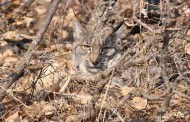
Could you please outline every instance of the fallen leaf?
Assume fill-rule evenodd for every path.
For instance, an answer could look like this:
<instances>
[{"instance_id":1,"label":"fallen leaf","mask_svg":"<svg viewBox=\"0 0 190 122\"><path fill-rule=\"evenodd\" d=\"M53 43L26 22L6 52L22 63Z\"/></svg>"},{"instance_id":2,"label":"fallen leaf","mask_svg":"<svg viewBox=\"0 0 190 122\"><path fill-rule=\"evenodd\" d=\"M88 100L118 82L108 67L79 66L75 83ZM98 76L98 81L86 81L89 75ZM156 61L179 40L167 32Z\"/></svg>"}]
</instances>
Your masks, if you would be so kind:
<instances>
[{"instance_id":1,"label":"fallen leaf","mask_svg":"<svg viewBox=\"0 0 190 122\"><path fill-rule=\"evenodd\" d=\"M16 31L9 31L5 33L4 32L3 37L7 39L11 39L15 38L16 34Z\"/></svg>"},{"instance_id":2,"label":"fallen leaf","mask_svg":"<svg viewBox=\"0 0 190 122\"><path fill-rule=\"evenodd\" d=\"M78 94L78 96L72 98L74 99L74 100L79 102L80 104L84 104L84 105L89 103L92 97L91 95L86 94L82 91L81 90Z\"/></svg>"},{"instance_id":3,"label":"fallen leaf","mask_svg":"<svg viewBox=\"0 0 190 122\"><path fill-rule=\"evenodd\" d=\"M68 22L74 20L72 19L76 16L75 15L72 9L69 9L67 16L64 18L66 18Z\"/></svg>"},{"instance_id":4,"label":"fallen leaf","mask_svg":"<svg viewBox=\"0 0 190 122\"><path fill-rule=\"evenodd\" d=\"M46 13L47 9L43 6L39 6L35 8L35 9L39 15L42 15Z\"/></svg>"},{"instance_id":5,"label":"fallen leaf","mask_svg":"<svg viewBox=\"0 0 190 122\"><path fill-rule=\"evenodd\" d=\"M2 68L4 70L6 70L13 66L13 64L9 62L5 63L3 63Z\"/></svg>"},{"instance_id":6,"label":"fallen leaf","mask_svg":"<svg viewBox=\"0 0 190 122\"><path fill-rule=\"evenodd\" d=\"M24 17L24 20L26 24L26 27L28 27L32 24L31 23L34 19L35 18L28 17Z\"/></svg>"},{"instance_id":7,"label":"fallen leaf","mask_svg":"<svg viewBox=\"0 0 190 122\"><path fill-rule=\"evenodd\" d=\"M0 46L2 46L2 47L7 45L9 44L5 41L0 41Z\"/></svg>"},{"instance_id":8,"label":"fallen leaf","mask_svg":"<svg viewBox=\"0 0 190 122\"><path fill-rule=\"evenodd\" d=\"M62 37L65 38L69 36L69 33L67 31L63 30L62 31Z\"/></svg>"},{"instance_id":9,"label":"fallen leaf","mask_svg":"<svg viewBox=\"0 0 190 122\"><path fill-rule=\"evenodd\" d=\"M190 28L187 32L187 35L190 35Z\"/></svg>"},{"instance_id":10,"label":"fallen leaf","mask_svg":"<svg viewBox=\"0 0 190 122\"><path fill-rule=\"evenodd\" d=\"M12 56L13 55L13 51L10 49L8 49L2 54L3 58L9 57L7 56Z\"/></svg>"},{"instance_id":11,"label":"fallen leaf","mask_svg":"<svg viewBox=\"0 0 190 122\"><path fill-rule=\"evenodd\" d=\"M16 112L7 118L6 117L5 122L21 122L21 116L19 116L19 111Z\"/></svg>"},{"instance_id":12,"label":"fallen leaf","mask_svg":"<svg viewBox=\"0 0 190 122\"><path fill-rule=\"evenodd\" d=\"M25 106L23 109L23 111L27 114L32 118L35 119L33 118L37 118L39 119L43 117L45 116L43 115L50 115L54 113L55 112L55 108L49 103L47 102L42 101L38 102L35 102L31 105L26 108Z\"/></svg>"},{"instance_id":13,"label":"fallen leaf","mask_svg":"<svg viewBox=\"0 0 190 122\"><path fill-rule=\"evenodd\" d=\"M45 106L43 108L44 113L45 111L45 115L50 115L54 113L55 109L50 103L49 103L45 104Z\"/></svg>"},{"instance_id":14,"label":"fallen leaf","mask_svg":"<svg viewBox=\"0 0 190 122\"><path fill-rule=\"evenodd\" d=\"M185 45L185 53L189 54L190 56L190 43L189 43Z\"/></svg>"},{"instance_id":15,"label":"fallen leaf","mask_svg":"<svg viewBox=\"0 0 190 122\"><path fill-rule=\"evenodd\" d=\"M4 62L7 63L15 63L19 60L15 57L8 57L4 59Z\"/></svg>"},{"instance_id":16,"label":"fallen leaf","mask_svg":"<svg viewBox=\"0 0 190 122\"><path fill-rule=\"evenodd\" d=\"M36 2L40 5L44 5L45 3L45 5L51 3L51 0L37 0Z\"/></svg>"},{"instance_id":17,"label":"fallen leaf","mask_svg":"<svg viewBox=\"0 0 190 122\"><path fill-rule=\"evenodd\" d=\"M173 111L175 112L168 112L161 117L165 120L162 121L167 121L171 119L172 118L184 118L185 116L182 112L178 111Z\"/></svg>"},{"instance_id":18,"label":"fallen leaf","mask_svg":"<svg viewBox=\"0 0 190 122\"><path fill-rule=\"evenodd\" d=\"M15 5L20 5L20 1L18 0L14 0L13 3Z\"/></svg>"},{"instance_id":19,"label":"fallen leaf","mask_svg":"<svg viewBox=\"0 0 190 122\"><path fill-rule=\"evenodd\" d=\"M145 109L147 105L147 99L140 97L134 97L132 101L133 104L132 105L133 107L139 110Z\"/></svg>"},{"instance_id":20,"label":"fallen leaf","mask_svg":"<svg viewBox=\"0 0 190 122\"><path fill-rule=\"evenodd\" d=\"M123 90L121 92L123 96L124 94L124 96L128 94L133 90L136 88L133 87L124 86L120 89Z\"/></svg>"},{"instance_id":21,"label":"fallen leaf","mask_svg":"<svg viewBox=\"0 0 190 122\"><path fill-rule=\"evenodd\" d=\"M190 8L183 8L183 10L187 17L188 14L189 16L190 14Z\"/></svg>"}]
</instances>

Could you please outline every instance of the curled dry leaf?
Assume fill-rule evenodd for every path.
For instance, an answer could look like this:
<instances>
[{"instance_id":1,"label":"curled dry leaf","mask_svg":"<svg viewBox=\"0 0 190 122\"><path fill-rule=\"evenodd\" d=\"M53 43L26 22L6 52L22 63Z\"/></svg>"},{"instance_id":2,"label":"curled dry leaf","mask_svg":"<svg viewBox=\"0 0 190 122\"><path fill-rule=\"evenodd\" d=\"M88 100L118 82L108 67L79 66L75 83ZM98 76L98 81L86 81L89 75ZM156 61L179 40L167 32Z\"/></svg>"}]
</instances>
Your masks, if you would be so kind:
<instances>
[{"instance_id":1,"label":"curled dry leaf","mask_svg":"<svg viewBox=\"0 0 190 122\"><path fill-rule=\"evenodd\" d=\"M140 97L134 97L132 101L133 104L132 105L133 107L139 110L145 109L147 105L147 99Z\"/></svg>"}]
</instances>

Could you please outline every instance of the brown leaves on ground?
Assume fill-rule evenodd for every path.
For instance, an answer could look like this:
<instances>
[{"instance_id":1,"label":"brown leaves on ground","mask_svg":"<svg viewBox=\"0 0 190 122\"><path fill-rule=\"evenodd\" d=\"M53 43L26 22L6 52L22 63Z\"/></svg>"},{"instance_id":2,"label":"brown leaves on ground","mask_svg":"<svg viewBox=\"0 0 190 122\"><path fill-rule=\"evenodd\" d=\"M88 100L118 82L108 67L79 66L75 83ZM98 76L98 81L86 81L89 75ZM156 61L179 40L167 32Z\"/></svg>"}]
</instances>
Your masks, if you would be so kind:
<instances>
[{"instance_id":1,"label":"brown leaves on ground","mask_svg":"<svg viewBox=\"0 0 190 122\"><path fill-rule=\"evenodd\" d=\"M71 61L71 55L73 38L72 31L72 21L75 15L82 21L82 24L86 24L89 18L91 13L95 8L95 4L98 0L66 0L61 3L52 21L37 50L34 51L34 55L28 64L23 76L7 90L7 96L0 104L0 121L10 122L21 121L25 122L30 121L56 121L60 120L71 121L75 120L88 121L133 121L137 120L142 121L190 121L190 101L189 103L190 95L189 77L190 63L190 47L189 38L183 38L190 35L189 25L190 10L188 1L181 3L170 4L167 6L165 2L163 10L169 8L173 9L162 14L166 15L177 7L180 15L175 18L168 18L161 23L151 24L153 18L149 19L142 15L147 13L142 5L146 5L147 1L139 0L137 12L138 18L149 27L160 29L169 29L170 34L176 37L171 37L164 59L165 61L165 72L169 80L171 91L158 99L152 99L166 92L166 86L162 74L163 68L160 63L163 59L161 55L164 43L163 39L159 36L163 36L167 33L157 34L150 33L145 27L134 21L132 17L133 13L133 4L132 0L119 0L113 8L120 18L125 14L127 18L124 22L129 28L126 32L130 41L128 42L133 44L131 47L126 44L127 52L123 62L116 68L116 72L113 73L113 77L107 77L111 80L100 90L98 84L103 82L107 78L103 77L98 81L80 80L76 78L72 80L72 75L76 70ZM49 5L51 4L51 0L35 0L32 4L21 11L20 9L27 0L2 0L0 4L0 81L9 76L11 72L15 71L18 64L23 61L23 57L26 55L26 51L30 46L40 27L43 21ZM136 27L141 29L140 33L130 35L128 31ZM176 24L168 28L166 26L168 21ZM67 80L69 84L65 85ZM181 31L176 30L182 28ZM59 90L63 88L63 92ZM96 112L94 115L93 110Z\"/></svg>"},{"instance_id":2,"label":"brown leaves on ground","mask_svg":"<svg viewBox=\"0 0 190 122\"><path fill-rule=\"evenodd\" d=\"M22 121L25 122L30 121L39 120L45 117L45 116L49 116L54 114L56 111L55 107L52 106L52 104L47 102L42 101L40 102L35 102L31 105L26 107L23 106L21 110L17 111L14 113L9 115L5 120L5 122L13 122L18 121L18 122Z\"/></svg>"}]
</instances>

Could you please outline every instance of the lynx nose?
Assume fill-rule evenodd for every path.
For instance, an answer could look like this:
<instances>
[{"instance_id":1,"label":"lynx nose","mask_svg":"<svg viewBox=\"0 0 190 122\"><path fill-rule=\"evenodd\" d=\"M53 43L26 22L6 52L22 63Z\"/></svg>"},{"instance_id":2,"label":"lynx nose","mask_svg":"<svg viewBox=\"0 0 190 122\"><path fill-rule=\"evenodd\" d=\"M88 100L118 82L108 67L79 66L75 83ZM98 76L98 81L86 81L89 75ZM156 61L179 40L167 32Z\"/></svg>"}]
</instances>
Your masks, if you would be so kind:
<instances>
[{"instance_id":1,"label":"lynx nose","mask_svg":"<svg viewBox=\"0 0 190 122\"><path fill-rule=\"evenodd\" d=\"M98 61L98 56L100 55L96 54L91 54L90 57L90 62L94 65L96 65Z\"/></svg>"}]
</instances>

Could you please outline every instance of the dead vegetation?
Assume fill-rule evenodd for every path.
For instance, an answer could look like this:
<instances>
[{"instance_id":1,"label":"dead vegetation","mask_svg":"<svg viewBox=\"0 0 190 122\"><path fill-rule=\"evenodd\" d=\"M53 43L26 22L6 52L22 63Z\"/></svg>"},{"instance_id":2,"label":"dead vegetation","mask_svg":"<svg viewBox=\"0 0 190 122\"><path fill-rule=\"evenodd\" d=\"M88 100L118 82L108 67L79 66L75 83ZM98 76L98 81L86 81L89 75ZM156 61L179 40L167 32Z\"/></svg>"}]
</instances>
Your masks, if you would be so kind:
<instances>
[{"instance_id":1,"label":"dead vegetation","mask_svg":"<svg viewBox=\"0 0 190 122\"><path fill-rule=\"evenodd\" d=\"M117 0L111 11L116 15L113 21L118 22L123 21L127 28L122 44L126 49L124 56L116 68L109 72L105 72L93 80L87 76L81 77L82 76L73 75L75 71L70 61L71 59L70 54L72 50L73 35L72 30L72 21L76 14L77 18L84 24L88 23L89 18L93 16L92 12L96 7L97 0L69 0L65 1L57 0L50 1L50 0L4 0L0 2L0 101L0 121L12 121L77 121L123 121L135 122L142 121L167 121L186 122L190 121L190 58L190 2L186 0ZM159 1L157 5L156 1Z\"/></svg>"}]
</instances>

